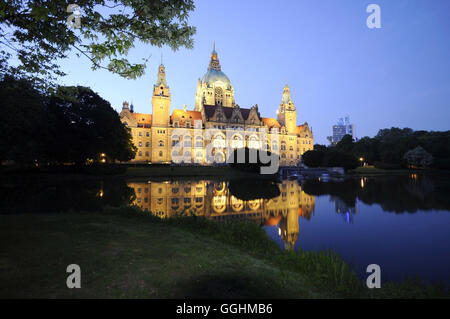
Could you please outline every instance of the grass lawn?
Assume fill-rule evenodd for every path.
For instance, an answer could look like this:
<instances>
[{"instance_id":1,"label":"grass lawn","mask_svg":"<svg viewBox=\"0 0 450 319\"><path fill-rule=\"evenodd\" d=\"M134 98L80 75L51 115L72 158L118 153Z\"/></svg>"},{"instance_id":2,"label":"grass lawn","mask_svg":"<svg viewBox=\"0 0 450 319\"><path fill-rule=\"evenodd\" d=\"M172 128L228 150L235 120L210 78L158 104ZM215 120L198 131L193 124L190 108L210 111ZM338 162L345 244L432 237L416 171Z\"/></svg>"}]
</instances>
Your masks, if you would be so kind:
<instances>
[{"instance_id":1,"label":"grass lawn","mask_svg":"<svg viewBox=\"0 0 450 319\"><path fill-rule=\"evenodd\" d=\"M306 282L303 275L277 268L260 259L252 257L236 248L212 239L201 237L174 226L151 222L142 222L138 219L94 213L60 213L62 214L0 216L0 240L2 248L0 252L0 298L134 298L138 297L159 298L272 298L302 298L329 297L326 293L320 292ZM66 266L73 263L81 266L81 289L67 289L66 284Z\"/></svg>"},{"instance_id":2,"label":"grass lawn","mask_svg":"<svg viewBox=\"0 0 450 319\"><path fill-rule=\"evenodd\" d=\"M329 252L284 252L269 238L259 226L250 222L238 222L218 223L201 218L185 217L163 220L147 215L134 207L115 209L111 208L95 213L76 213L0 215L0 298L332 298L339 297L388 298L448 297L448 293L438 287L426 287L413 281L400 284L384 283L382 289L368 289L336 254ZM66 285L67 274L66 269L69 264L78 264L81 268L81 289L68 289Z\"/></svg>"}]
</instances>

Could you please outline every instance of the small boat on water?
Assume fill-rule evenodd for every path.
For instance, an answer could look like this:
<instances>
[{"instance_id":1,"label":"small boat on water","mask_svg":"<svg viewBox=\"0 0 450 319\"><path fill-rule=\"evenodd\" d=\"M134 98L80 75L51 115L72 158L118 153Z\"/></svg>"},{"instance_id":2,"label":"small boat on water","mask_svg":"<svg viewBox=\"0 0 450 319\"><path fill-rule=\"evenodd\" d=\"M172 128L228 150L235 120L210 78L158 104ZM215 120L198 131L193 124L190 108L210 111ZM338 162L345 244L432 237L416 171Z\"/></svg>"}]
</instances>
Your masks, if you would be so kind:
<instances>
[{"instance_id":1,"label":"small boat on water","mask_svg":"<svg viewBox=\"0 0 450 319\"><path fill-rule=\"evenodd\" d=\"M328 182L330 178L329 174L325 173L324 173L320 175L319 180L320 181L324 182Z\"/></svg>"}]
</instances>

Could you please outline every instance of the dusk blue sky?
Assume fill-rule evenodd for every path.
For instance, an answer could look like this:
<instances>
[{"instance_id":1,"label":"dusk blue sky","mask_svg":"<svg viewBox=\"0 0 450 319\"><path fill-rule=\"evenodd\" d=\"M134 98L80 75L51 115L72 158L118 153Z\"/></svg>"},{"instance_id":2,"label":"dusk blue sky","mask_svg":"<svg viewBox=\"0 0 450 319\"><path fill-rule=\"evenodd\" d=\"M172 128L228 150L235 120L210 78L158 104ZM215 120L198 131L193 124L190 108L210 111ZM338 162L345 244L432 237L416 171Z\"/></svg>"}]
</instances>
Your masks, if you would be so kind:
<instances>
[{"instance_id":1,"label":"dusk blue sky","mask_svg":"<svg viewBox=\"0 0 450 319\"><path fill-rule=\"evenodd\" d=\"M137 80L127 80L104 71L91 71L88 59L74 57L62 62L63 70L69 74L60 81L64 84L89 86L107 100L119 112L124 100L132 101L136 112L151 113L151 94L162 52L172 99L171 108L183 108L184 103L193 110L197 80L206 72L214 40L223 70L229 77L235 89L235 100L242 108L258 104L262 117L276 117L284 83L289 84L298 115L298 125L306 121L313 127L315 143L327 144L326 136L331 135L331 127L338 119L348 114L355 125L356 137L374 136L380 128L397 127L410 127L417 130L450 130L450 1L408 0L370 1L348 0L260 1L240 0L226 1L196 0L196 8L190 18L190 24L198 27L193 50L184 49L174 52L168 47L158 48L139 44L129 54L133 63L151 55L145 75ZM381 29L368 29L366 8L371 2L381 6Z\"/></svg>"}]
</instances>

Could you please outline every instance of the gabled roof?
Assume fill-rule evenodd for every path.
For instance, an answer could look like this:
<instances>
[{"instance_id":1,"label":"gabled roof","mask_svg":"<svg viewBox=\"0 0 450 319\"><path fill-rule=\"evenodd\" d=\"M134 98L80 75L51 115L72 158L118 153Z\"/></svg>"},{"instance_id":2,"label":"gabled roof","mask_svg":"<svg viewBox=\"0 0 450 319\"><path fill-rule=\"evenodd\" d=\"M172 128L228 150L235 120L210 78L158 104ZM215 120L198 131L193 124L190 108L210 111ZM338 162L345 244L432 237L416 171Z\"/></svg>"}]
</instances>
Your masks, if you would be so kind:
<instances>
[{"instance_id":1,"label":"gabled roof","mask_svg":"<svg viewBox=\"0 0 450 319\"><path fill-rule=\"evenodd\" d=\"M194 121L197 120L202 120L202 116L201 112L197 111L191 111L187 110L175 109L170 117L172 124L176 121L178 121L180 125L184 125L185 121L190 120L192 125L194 125Z\"/></svg>"},{"instance_id":2,"label":"gabled roof","mask_svg":"<svg viewBox=\"0 0 450 319\"><path fill-rule=\"evenodd\" d=\"M270 129L274 127L277 128L281 128L281 126L277 120L273 118L262 118L263 123Z\"/></svg>"},{"instance_id":3,"label":"gabled roof","mask_svg":"<svg viewBox=\"0 0 450 319\"><path fill-rule=\"evenodd\" d=\"M229 119L231 118L233 113L236 108L234 107L227 107L212 105L204 105L203 108L204 106L205 113L208 119L213 116L216 110L216 108L220 107L222 108L226 118ZM251 109L249 108L239 108L239 110L244 120L247 120L249 116ZM259 114L258 112L258 116L259 118Z\"/></svg>"},{"instance_id":4,"label":"gabled roof","mask_svg":"<svg viewBox=\"0 0 450 319\"><path fill-rule=\"evenodd\" d=\"M147 124L151 125L152 123L152 114L136 113L130 113L131 117L136 120L137 124Z\"/></svg>"},{"instance_id":5,"label":"gabled roof","mask_svg":"<svg viewBox=\"0 0 450 319\"><path fill-rule=\"evenodd\" d=\"M311 131L307 122L304 123L304 124L297 126L297 130L296 131L297 135L300 135L302 133L306 133L304 132L311 133Z\"/></svg>"}]
</instances>

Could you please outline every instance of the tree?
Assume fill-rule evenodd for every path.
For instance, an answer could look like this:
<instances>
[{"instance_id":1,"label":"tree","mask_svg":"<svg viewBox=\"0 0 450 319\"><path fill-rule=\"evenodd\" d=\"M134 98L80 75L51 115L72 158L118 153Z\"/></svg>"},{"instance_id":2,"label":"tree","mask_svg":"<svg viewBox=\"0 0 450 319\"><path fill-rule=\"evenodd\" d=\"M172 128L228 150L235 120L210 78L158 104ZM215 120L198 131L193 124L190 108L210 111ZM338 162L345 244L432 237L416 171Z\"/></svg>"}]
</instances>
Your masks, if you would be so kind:
<instances>
[{"instance_id":1,"label":"tree","mask_svg":"<svg viewBox=\"0 0 450 319\"><path fill-rule=\"evenodd\" d=\"M105 153L108 160L128 161L136 155L136 148L133 144L129 129L121 122L118 114L107 102L89 88L79 86L77 87L59 87L54 95L49 98L49 111L53 140L48 151L53 158L60 162L72 161L82 165L88 158L97 160L101 153Z\"/></svg>"},{"instance_id":2,"label":"tree","mask_svg":"<svg viewBox=\"0 0 450 319\"><path fill-rule=\"evenodd\" d=\"M327 150L327 146L320 144L314 144L314 150L321 151L325 151Z\"/></svg>"},{"instance_id":3,"label":"tree","mask_svg":"<svg viewBox=\"0 0 450 319\"><path fill-rule=\"evenodd\" d=\"M337 143L335 147L340 150L345 152L349 152L353 149L354 145L354 141L351 135L347 134L345 135L344 135L342 139Z\"/></svg>"},{"instance_id":4,"label":"tree","mask_svg":"<svg viewBox=\"0 0 450 319\"><path fill-rule=\"evenodd\" d=\"M2 109L0 113L0 121L1 125L0 136L0 160L13 160L21 164L31 163L37 160L41 160L46 157L44 149L47 137L47 113L45 101L46 100L42 93L37 89L30 82L25 79L21 79L8 75L3 75L0 81L0 99L2 102Z\"/></svg>"},{"instance_id":5,"label":"tree","mask_svg":"<svg viewBox=\"0 0 450 319\"><path fill-rule=\"evenodd\" d=\"M325 156L323 160L323 166L328 167L344 167L344 169L353 169L359 166L359 162L357 158L353 155L349 153L344 152L333 149L329 149L325 154Z\"/></svg>"},{"instance_id":6,"label":"tree","mask_svg":"<svg viewBox=\"0 0 450 319\"><path fill-rule=\"evenodd\" d=\"M417 147L405 153L404 158L407 162L410 165L418 167L429 167L433 162L433 156L420 146L417 146Z\"/></svg>"},{"instance_id":7,"label":"tree","mask_svg":"<svg viewBox=\"0 0 450 319\"><path fill-rule=\"evenodd\" d=\"M323 160L325 155L325 151L319 150L309 150L302 155L302 163L309 167L318 167L323 165Z\"/></svg>"},{"instance_id":8,"label":"tree","mask_svg":"<svg viewBox=\"0 0 450 319\"><path fill-rule=\"evenodd\" d=\"M194 27L188 25L188 15L195 7L192 0L154 0L150 1L130 0L85 0L75 1L80 10L72 6L68 13L68 6L73 1L36 0L32 1L18 0L16 1L0 1L0 43L4 49L0 51L0 60L18 59L19 66L9 68L15 72L25 72L52 79L58 76L64 75L56 61L67 57L70 51L74 50L78 56L83 55L91 61L93 69L102 68L127 78L137 78L144 74L146 59L141 63L131 63L126 57L137 41L159 47L166 44L174 50L182 46L189 48L193 46ZM72 28L67 21L73 22L74 18L80 18L79 28Z\"/></svg>"}]
</instances>

